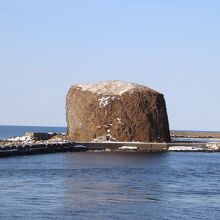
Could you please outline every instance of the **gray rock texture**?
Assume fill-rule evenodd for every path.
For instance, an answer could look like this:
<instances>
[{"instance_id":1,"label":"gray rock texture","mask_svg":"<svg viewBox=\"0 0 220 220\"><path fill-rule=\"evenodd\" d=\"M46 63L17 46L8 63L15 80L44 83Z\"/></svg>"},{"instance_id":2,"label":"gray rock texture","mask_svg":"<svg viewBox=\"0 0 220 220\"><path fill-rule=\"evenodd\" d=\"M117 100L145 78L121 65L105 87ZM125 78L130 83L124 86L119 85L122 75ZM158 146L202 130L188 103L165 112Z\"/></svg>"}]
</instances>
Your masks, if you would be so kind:
<instances>
[{"instance_id":1,"label":"gray rock texture","mask_svg":"<svg viewBox=\"0 0 220 220\"><path fill-rule=\"evenodd\" d=\"M67 136L73 141L79 142L88 141L122 141L161 142L170 141L170 133L165 101L163 94L157 92L147 87L132 83L117 81L107 81L107 82L87 84L79 84L71 87L68 93L66 100Z\"/></svg>"}]
</instances>

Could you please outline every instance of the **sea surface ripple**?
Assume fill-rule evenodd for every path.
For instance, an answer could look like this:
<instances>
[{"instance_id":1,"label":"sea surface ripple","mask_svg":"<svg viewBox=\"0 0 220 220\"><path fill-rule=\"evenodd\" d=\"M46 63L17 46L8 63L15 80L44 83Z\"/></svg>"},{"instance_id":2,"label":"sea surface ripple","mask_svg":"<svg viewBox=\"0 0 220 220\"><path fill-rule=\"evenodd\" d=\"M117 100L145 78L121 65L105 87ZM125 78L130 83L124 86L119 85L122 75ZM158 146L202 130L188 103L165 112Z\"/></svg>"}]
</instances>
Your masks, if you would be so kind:
<instances>
[{"instance_id":1,"label":"sea surface ripple","mask_svg":"<svg viewBox=\"0 0 220 220\"><path fill-rule=\"evenodd\" d=\"M78 153L62 153L4 158L0 158L0 218L5 220L18 219L124 219L214 219L220 219L220 183L219 179L220 167L220 153L157 153L153 154L145 153L80 152Z\"/></svg>"}]
</instances>

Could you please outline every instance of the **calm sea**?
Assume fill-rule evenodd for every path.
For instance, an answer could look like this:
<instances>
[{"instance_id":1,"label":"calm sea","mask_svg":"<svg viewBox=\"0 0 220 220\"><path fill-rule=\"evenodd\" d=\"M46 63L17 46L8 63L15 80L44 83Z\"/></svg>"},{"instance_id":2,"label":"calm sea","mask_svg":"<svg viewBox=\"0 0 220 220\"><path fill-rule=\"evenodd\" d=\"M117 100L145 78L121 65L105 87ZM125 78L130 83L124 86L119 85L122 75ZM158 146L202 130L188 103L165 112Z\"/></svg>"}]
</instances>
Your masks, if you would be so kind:
<instances>
[{"instance_id":1,"label":"calm sea","mask_svg":"<svg viewBox=\"0 0 220 220\"><path fill-rule=\"evenodd\" d=\"M6 158L0 158L0 219L8 220L15 219L30 219L34 220L43 219L144 219L161 219L166 220L187 219L220 219L220 153L158 153L152 154L144 153L80 152L78 153L62 153L27 156L22 156ZM12 132L14 136L16 132Z\"/></svg>"}]
</instances>

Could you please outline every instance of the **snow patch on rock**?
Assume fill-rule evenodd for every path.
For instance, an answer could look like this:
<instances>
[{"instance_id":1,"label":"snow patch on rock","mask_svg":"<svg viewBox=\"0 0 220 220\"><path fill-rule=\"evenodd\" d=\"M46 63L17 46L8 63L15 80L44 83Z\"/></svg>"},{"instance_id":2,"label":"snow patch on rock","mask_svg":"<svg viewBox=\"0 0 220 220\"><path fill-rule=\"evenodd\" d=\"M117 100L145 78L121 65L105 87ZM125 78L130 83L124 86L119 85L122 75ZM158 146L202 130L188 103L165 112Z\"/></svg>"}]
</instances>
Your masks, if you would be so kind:
<instances>
[{"instance_id":1,"label":"snow patch on rock","mask_svg":"<svg viewBox=\"0 0 220 220\"><path fill-rule=\"evenodd\" d=\"M101 107L99 108L107 106L109 103L109 101L110 97L108 96L106 97L102 97L98 99L99 103L99 107Z\"/></svg>"},{"instance_id":2,"label":"snow patch on rock","mask_svg":"<svg viewBox=\"0 0 220 220\"><path fill-rule=\"evenodd\" d=\"M205 146L209 149L207 150L215 151L219 151L220 149L220 143L210 143Z\"/></svg>"},{"instance_id":3,"label":"snow patch on rock","mask_svg":"<svg viewBox=\"0 0 220 220\"><path fill-rule=\"evenodd\" d=\"M104 95L122 95L123 93L133 89L133 88L137 87L144 88L146 89L147 87L133 83L120 81L106 81L108 82L96 83L82 84L76 85L82 89L82 91L88 91Z\"/></svg>"},{"instance_id":4,"label":"snow patch on rock","mask_svg":"<svg viewBox=\"0 0 220 220\"><path fill-rule=\"evenodd\" d=\"M7 139L9 141L21 142L32 141L32 138L29 136L19 136L15 137Z\"/></svg>"},{"instance_id":5,"label":"snow patch on rock","mask_svg":"<svg viewBox=\"0 0 220 220\"><path fill-rule=\"evenodd\" d=\"M118 118L117 116L117 122L118 124L122 124L121 118Z\"/></svg>"}]
</instances>

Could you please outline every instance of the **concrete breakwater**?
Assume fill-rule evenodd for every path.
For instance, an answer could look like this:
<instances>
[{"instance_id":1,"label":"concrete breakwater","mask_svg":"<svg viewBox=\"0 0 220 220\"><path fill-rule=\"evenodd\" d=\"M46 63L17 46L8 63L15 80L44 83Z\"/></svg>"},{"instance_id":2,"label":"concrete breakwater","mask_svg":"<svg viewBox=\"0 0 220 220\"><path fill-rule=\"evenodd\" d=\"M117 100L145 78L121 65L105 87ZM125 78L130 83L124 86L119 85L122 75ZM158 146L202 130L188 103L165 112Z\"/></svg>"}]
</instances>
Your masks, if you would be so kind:
<instances>
[{"instance_id":1,"label":"concrete breakwater","mask_svg":"<svg viewBox=\"0 0 220 220\"><path fill-rule=\"evenodd\" d=\"M66 138L65 134L61 134L37 133L26 133L24 136L11 138L6 140L0 141L0 157L13 156L22 155L41 154L45 153L66 152L89 151L121 151L144 152L163 152L167 151L190 152L220 152L220 141L218 142L175 142L164 143L146 142L114 142L110 141L102 142L78 142L78 143L70 141Z\"/></svg>"},{"instance_id":2,"label":"concrete breakwater","mask_svg":"<svg viewBox=\"0 0 220 220\"><path fill-rule=\"evenodd\" d=\"M165 144L147 143L140 143L136 144L128 143L118 143L114 142L104 143L86 143L62 142L58 143L54 142L56 143L51 143L45 144L47 143L36 144L14 145L13 144L5 146L1 146L0 149L0 157L10 156L23 155L40 154L47 153L64 152L68 152L91 151L98 151L102 150L107 151L124 151L153 152L166 151L167 149L167 145Z\"/></svg>"},{"instance_id":3,"label":"concrete breakwater","mask_svg":"<svg viewBox=\"0 0 220 220\"><path fill-rule=\"evenodd\" d=\"M7 145L0 145L0 157L13 156L24 155L41 154L61 152L67 152L100 151L124 151L129 152L127 151L138 152L163 152L167 151L182 152L220 152L220 143L160 143L142 143L136 142L138 143L120 142L107 142L99 143L89 142L85 143L63 142L56 142L52 143L48 143L28 144L21 144L17 145L13 144Z\"/></svg>"},{"instance_id":4,"label":"concrete breakwater","mask_svg":"<svg viewBox=\"0 0 220 220\"><path fill-rule=\"evenodd\" d=\"M112 141L106 142L78 142L78 143L70 141L66 138L65 134L60 134L52 133L54 134L46 133L38 133L28 132L23 136L10 138L6 140L0 141L0 157L22 155L37 154L48 153L63 152L86 151L101 151L99 150L108 151L126 151L151 152L165 151L169 148L166 143L153 143L131 142L110 142Z\"/></svg>"},{"instance_id":5,"label":"concrete breakwater","mask_svg":"<svg viewBox=\"0 0 220 220\"><path fill-rule=\"evenodd\" d=\"M18 155L38 154L45 153L64 152L71 151L69 152L80 151L125 151L148 152L156 152L167 151L168 147L167 143L154 143L132 142L114 142L110 141L102 142L78 142L78 143L70 141L66 138L65 134L60 134L52 133L54 134L46 133L38 133L28 132L23 136L10 138L6 140L0 141L0 157Z\"/></svg>"},{"instance_id":6,"label":"concrete breakwater","mask_svg":"<svg viewBox=\"0 0 220 220\"><path fill-rule=\"evenodd\" d=\"M5 146L5 145L0 146L0 157L12 156L23 155L40 154L47 153L64 152L71 151L75 151L77 150L73 145L71 142L60 143L58 142L56 143L51 143L45 144L47 143L31 144L23 144L15 145L13 144L9 145L9 144Z\"/></svg>"}]
</instances>

